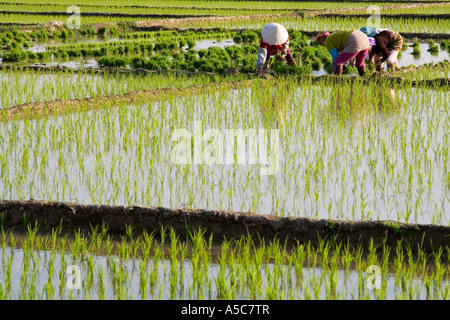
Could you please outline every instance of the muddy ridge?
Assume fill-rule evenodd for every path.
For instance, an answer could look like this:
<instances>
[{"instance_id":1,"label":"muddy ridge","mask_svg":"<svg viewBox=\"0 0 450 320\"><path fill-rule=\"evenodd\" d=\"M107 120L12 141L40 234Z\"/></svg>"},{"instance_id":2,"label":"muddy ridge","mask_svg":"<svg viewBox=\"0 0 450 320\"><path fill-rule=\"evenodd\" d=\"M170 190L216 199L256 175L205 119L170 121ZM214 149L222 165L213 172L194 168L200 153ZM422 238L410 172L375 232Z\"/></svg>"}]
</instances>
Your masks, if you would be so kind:
<instances>
[{"instance_id":1,"label":"muddy ridge","mask_svg":"<svg viewBox=\"0 0 450 320\"><path fill-rule=\"evenodd\" d=\"M220 22L225 22L240 21L260 19L278 19L292 17L296 17L300 19L307 17L312 17L318 15L338 13L342 14L348 12L366 11L368 6L363 6L365 7L332 9L326 10L316 10L299 12L293 11L292 13L280 14L268 14L250 15L209 17L197 18L168 19L163 21L140 21L136 22L137 28L156 26L162 26L172 28L178 27L183 24L197 23ZM430 3L398 4L381 6L379 10L387 10L407 8L414 8L434 6L446 6L450 3L440 2L438 3Z\"/></svg>"},{"instance_id":2,"label":"muddy ridge","mask_svg":"<svg viewBox=\"0 0 450 320\"><path fill-rule=\"evenodd\" d=\"M26 225L38 223L40 231L48 231L59 226L66 232L78 230L89 232L92 226L107 224L109 233L113 235L124 235L127 226L131 226L135 235L139 234L144 230L158 234L162 227L172 227L181 238L185 237L188 229L192 231L201 229L205 230L207 236L212 234L214 239L219 242L224 238L231 239L249 235L255 240L259 239L272 240L276 238L292 245L299 243L304 244L310 242L315 246L320 239L326 239L356 246L362 245L365 249L372 240L375 245L384 243L395 247L400 241L403 246L410 245L413 250L419 247L427 252L450 247L450 227L437 225L406 224L392 221L349 221L286 217L217 210L171 209L159 207L128 206L114 205L87 205L65 202L53 202L32 200L28 201L0 200L0 215L2 226L24 232Z\"/></svg>"}]
</instances>

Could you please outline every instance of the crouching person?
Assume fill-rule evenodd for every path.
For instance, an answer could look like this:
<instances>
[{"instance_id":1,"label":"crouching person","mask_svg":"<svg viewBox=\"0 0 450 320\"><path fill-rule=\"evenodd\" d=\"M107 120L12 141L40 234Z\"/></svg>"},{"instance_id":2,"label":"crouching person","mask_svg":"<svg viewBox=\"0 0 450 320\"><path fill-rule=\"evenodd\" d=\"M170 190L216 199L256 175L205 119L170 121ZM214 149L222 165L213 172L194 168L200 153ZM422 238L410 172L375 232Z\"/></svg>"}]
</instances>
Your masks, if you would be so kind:
<instances>
[{"instance_id":1,"label":"crouching person","mask_svg":"<svg viewBox=\"0 0 450 320\"><path fill-rule=\"evenodd\" d=\"M363 76L365 72L365 66L364 61L371 47L367 35L359 30L344 30L342 31L337 31L330 34L327 31L321 32L317 35L316 40L319 44L327 48L332 58L332 66L333 74L340 75L343 73L343 65L354 58L354 63L360 76Z\"/></svg>"},{"instance_id":2,"label":"crouching person","mask_svg":"<svg viewBox=\"0 0 450 320\"><path fill-rule=\"evenodd\" d=\"M372 48L369 54L369 62L374 63L377 71L382 71L384 63L386 61L388 70L395 70L398 66L398 55L403 45L403 40L401 35L397 32L390 30L383 30L374 35L373 37L375 40L375 44Z\"/></svg>"},{"instance_id":3,"label":"crouching person","mask_svg":"<svg viewBox=\"0 0 450 320\"><path fill-rule=\"evenodd\" d=\"M257 58L257 63L256 65L258 73L260 73L265 70L269 69L270 65L270 57L278 54L279 53L281 54L281 58L285 60L291 66L295 66L296 63L293 57L289 48L289 38L288 31L282 25L275 23L270 23L263 27L261 34L261 40Z\"/></svg>"}]
</instances>

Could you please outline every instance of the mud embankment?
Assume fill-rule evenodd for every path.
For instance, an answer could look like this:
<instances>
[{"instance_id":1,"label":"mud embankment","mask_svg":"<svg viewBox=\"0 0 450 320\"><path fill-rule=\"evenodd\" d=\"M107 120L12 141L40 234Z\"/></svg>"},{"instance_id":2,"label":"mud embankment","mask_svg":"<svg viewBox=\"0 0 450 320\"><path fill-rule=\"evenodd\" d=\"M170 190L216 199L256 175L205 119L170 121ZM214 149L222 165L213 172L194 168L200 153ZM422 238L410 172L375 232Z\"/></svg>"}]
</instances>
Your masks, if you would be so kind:
<instances>
[{"instance_id":1,"label":"mud embankment","mask_svg":"<svg viewBox=\"0 0 450 320\"><path fill-rule=\"evenodd\" d=\"M363 12L367 13L368 6L362 6L364 7L331 9L327 10L315 10L298 12L292 9L292 13L280 14L268 14L250 15L209 17L197 18L168 19L161 21L156 20L150 21L140 21L136 22L137 28L146 28L156 26L161 26L171 28L176 28L184 25L188 25L194 23L202 23L221 22L225 23L256 20L263 19L273 19L296 18L300 19L318 16L322 16L328 14L342 14L343 17L350 17L354 15L345 15L345 13L356 12ZM381 6L380 9L381 13L385 10L420 8L442 6L448 6L450 3L441 2L439 3L420 3L398 4ZM404 14L405 18L406 17L412 14Z\"/></svg>"},{"instance_id":2,"label":"mud embankment","mask_svg":"<svg viewBox=\"0 0 450 320\"><path fill-rule=\"evenodd\" d=\"M249 213L214 210L170 209L158 207L97 205L84 205L72 203L39 201L18 201L0 200L0 216L3 227L10 228L19 231L25 230L25 226L38 224L40 232L61 226L64 232L79 230L89 232L92 226L106 224L110 234L115 235L125 234L126 226L131 226L135 235L139 234L144 230L158 234L162 227L173 228L182 239L186 235L188 229L192 231L202 229L209 235L213 234L213 239L219 242L225 238L231 239L249 235L255 240L259 239L272 240L276 238L291 244L311 242L315 246L322 238L350 244L353 247L361 245L366 248L372 240L375 245L384 243L394 247L401 241L401 245L410 245L413 250L419 247L427 252L431 252L440 248L450 247L450 227L434 225L418 225L406 224L390 221L375 221L353 222L334 220L318 220L306 218L290 218Z\"/></svg>"}]
</instances>

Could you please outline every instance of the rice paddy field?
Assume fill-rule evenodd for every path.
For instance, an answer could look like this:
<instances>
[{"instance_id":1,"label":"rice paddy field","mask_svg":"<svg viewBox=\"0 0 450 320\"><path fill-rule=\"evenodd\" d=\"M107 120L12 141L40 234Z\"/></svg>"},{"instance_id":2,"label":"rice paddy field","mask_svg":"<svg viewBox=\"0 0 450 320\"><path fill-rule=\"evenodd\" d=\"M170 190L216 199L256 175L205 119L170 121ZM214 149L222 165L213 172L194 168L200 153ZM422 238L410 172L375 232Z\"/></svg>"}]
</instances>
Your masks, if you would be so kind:
<instances>
[{"instance_id":1,"label":"rice paddy field","mask_svg":"<svg viewBox=\"0 0 450 320\"><path fill-rule=\"evenodd\" d=\"M142 0L78 1L76 6L69 1L2 0L0 6L0 300L59 300L258 301L262 304L280 300L450 300L450 61L450 1L250 1ZM359 29L367 25L378 11L380 27L398 31L404 38L397 71L377 71L367 63L365 76L359 76L355 67L345 66L343 76L331 75L331 55L314 40L321 30ZM298 66L290 67L273 56L270 74L257 75L256 60L262 27L269 22L281 23L289 30L290 47ZM177 316L202 311L185 303L171 311Z\"/></svg>"}]
</instances>

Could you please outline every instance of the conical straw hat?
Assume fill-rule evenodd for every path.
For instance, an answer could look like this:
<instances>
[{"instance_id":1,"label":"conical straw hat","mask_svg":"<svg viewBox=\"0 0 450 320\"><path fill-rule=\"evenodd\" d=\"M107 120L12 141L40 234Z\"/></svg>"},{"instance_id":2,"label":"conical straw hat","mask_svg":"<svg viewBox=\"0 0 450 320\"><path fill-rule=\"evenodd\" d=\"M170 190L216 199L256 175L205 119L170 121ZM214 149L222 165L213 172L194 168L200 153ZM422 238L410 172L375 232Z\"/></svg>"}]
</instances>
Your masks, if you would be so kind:
<instances>
[{"instance_id":1,"label":"conical straw hat","mask_svg":"<svg viewBox=\"0 0 450 320\"><path fill-rule=\"evenodd\" d=\"M263 41L271 45L279 45L285 43L288 39L288 32L285 27L277 23L271 23L264 26L261 33Z\"/></svg>"}]
</instances>

